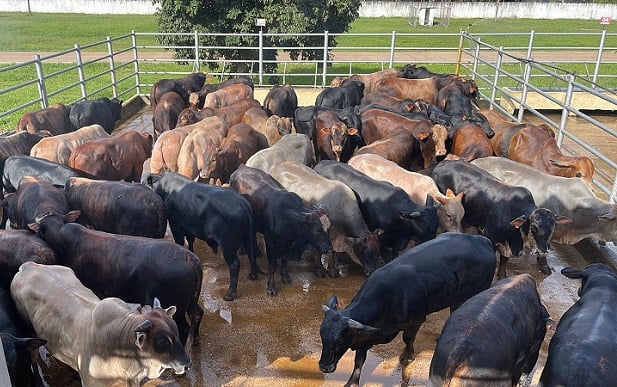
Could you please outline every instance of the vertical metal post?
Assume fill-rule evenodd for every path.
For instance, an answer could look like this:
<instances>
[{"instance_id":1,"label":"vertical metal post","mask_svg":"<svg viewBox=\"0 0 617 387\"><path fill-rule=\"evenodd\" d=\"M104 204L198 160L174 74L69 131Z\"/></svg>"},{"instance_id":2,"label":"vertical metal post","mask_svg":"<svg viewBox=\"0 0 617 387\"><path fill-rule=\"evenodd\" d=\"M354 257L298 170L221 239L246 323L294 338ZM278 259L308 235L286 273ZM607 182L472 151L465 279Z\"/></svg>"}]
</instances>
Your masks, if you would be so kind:
<instances>
[{"instance_id":1,"label":"vertical metal post","mask_svg":"<svg viewBox=\"0 0 617 387\"><path fill-rule=\"evenodd\" d=\"M477 72L477 68L480 61L479 60L480 57L481 37L479 37L478 40L474 54L474 60L472 70L473 68L472 75L472 79L475 79Z\"/></svg>"},{"instance_id":2,"label":"vertical metal post","mask_svg":"<svg viewBox=\"0 0 617 387\"><path fill-rule=\"evenodd\" d=\"M495 67L495 72L494 81L492 86L491 99L491 105L495 103L496 97L497 87L499 79L499 75L501 67L503 56L503 46L500 46L498 53L498 55Z\"/></svg>"},{"instance_id":3,"label":"vertical metal post","mask_svg":"<svg viewBox=\"0 0 617 387\"><path fill-rule=\"evenodd\" d=\"M193 72L198 72L200 71L200 67L199 58L200 58L199 53L199 35L197 30L195 30L194 33L194 57Z\"/></svg>"},{"instance_id":4,"label":"vertical metal post","mask_svg":"<svg viewBox=\"0 0 617 387\"><path fill-rule=\"evenodd\" d=\"M528 93L528 86L530 78L531 70L531 55L532 53L535 34L535 30L531 30L530 37L528 47L524 72L523 78L524 80L522 88L521 100L521 104L519 108L517 118L517 122L521 123L523 119L525 110L523 105L523 101L525 101Z\"/></svg>"},{"instance_id":5,"label":"vertical metal post","mask_svg":"<svg viewBox=\"0 0 617 387\"><path fill-rule=\"evenodd\" d=\"M573 93L573 87L574 89L573 83L575 80L575 76L571 74L568 77L568 86L567 88L560 121L559 132L556 140L558 148L561 148L562 143L564 138L563 131L565 130L567 123L569 112L568 108L570 107Z\"/></svg>"},{"instance_id":6,"label":"vertical metal post","mask_svg":"<svg viewBox=\"0 0 617 387\"><path fill-rule=\"evenodd\" d=\"M595 88L595 85L597 81L600 66L604 47L605 43L606 31L605 26L603 26L599 49L598 50L598 54L596 60L594 72L592 80L593 82L592 87Z\"/></svg>"},{"instance_id":7,"label":"vertical metal post","mask_svg":"<svg viewBox=\"0 0 617 387\"><path fill-rule=\"evenodd\" d=\"M263 85L263 32L262 27L260 27L259 36L259 46L258 50L259 54L259 86Z\"/></svg>"},{"instance_id":8,"label":"vertical metal post","mask_svg":"<svg viewBox=\"0 0 617 387\"><path fill-rule=\"evenodd\" d=\"M328 31L324 31L323 63L322 74L322 87L326 86L327 73L328 55L328 48L329 36Z\"/></svg>"},{"instance_id":9,"label":"vertical metal post","mask_svg":"<svg viewBox=\"0 0 617 387\"><path fill-rule=\"evenodd\" d=\"M617 201L617 172L614 179L613 185L610 196L609 197L609 202L614 203Z\"/></svg>"},{"instance_id":10,"label":"vertical metal post","mask_svg":"<svg viewBox=\"0 0 617 387\"><path fill-rule=\"evenodd\" d=\"M455 71L455 75L460 75L460 69L462 58L463 45L464 39L465 31L462 30L460 31L459 46L456 65Z\"/></svg>"},{"instance_id":11,"label":"vertical metal post","mask_svg":"<svg viewBox=\"0 0 617 387\"><path fill-rule=\"evenodd\" d=\"M80 89L81 87L82 100L86 100L88 99L87 88L86 90L85 76L83 66L83 62L80 48L78 44L75 44L75 48L77 68L78 73L79 77Z\"/></svg>"},{"instance_id":12,"label":"vertical metal post","mask_svg":"<svg viewBox=\"0 0 617 387\"><path fill-rule=\"evenodd\" d=\"M139 68L138 52L137 48L136 39L136 35L135 30L131 30L131 36L133 52L134 76L135 74L135 86L137 95L141 95L140 83Z\"/></svg>"},{"instance_id":13,"label":"vertical metal post","mask_svg":"<svg viewBox=\"0 0 617 387\"><path fill-rule=\"evenodd\" d=\"M392 31L391 39L391 43L389 61L389 68L393 68L394 56L395 47L396 37L396 31Z\"/></svg>"},{"instance_id":14,"label":"vertical metal post","mask_svg":"<svg viewBox=\"0 0 617 387\"><path fill-rule=\"evenodd\" d=\"M42 108L47 108L49 105L46 89L45 79L41 62L41 58L39 54L35 54L35 65L37 73L38 81L38 90Z\"/></svg>"},{"instance_id":15,"label":"vertical metal post","mask_svg":"<svg viewBox=\"0 0 617 387\"><path fill-rule=\"evenodd\" d=\"M117 97L118 95L117 80L115 69L115 65L113 49L111 37L107 36L106 41L107 41L108 55L109 59L110 71L112 87L113 97Z\"/></svg>"}]
</instances>

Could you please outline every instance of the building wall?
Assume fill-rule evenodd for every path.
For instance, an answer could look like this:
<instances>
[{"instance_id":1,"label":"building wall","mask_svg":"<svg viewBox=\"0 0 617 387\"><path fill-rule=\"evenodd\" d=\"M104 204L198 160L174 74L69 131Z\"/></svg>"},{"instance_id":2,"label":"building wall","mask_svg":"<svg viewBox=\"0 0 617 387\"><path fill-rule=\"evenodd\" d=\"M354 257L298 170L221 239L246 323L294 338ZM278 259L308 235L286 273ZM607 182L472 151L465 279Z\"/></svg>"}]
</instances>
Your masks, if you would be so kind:
<instances>
[{"instance_id":1,"label":"building wall","mask_svg":"<svg viewBox=\"0 0 617 387\"><path fill-rule=\"evenodd\" d=\"M524 18L547 19L598 19L607 16L617 20L617 4L565 3L543 2L509 3L483 2L477 3L461 2L450 3L451 18ZM29 3L31 12L50 13L124 14L153 14L156 9L151 0L4 0L0 0L0 12L28 12ZM415 15L414 10L435 3L423 2L407 2L363 1L360 10L360 17L410 17ZM436 3L438 8L440 3Z\"/></svg>"}]
</instances>

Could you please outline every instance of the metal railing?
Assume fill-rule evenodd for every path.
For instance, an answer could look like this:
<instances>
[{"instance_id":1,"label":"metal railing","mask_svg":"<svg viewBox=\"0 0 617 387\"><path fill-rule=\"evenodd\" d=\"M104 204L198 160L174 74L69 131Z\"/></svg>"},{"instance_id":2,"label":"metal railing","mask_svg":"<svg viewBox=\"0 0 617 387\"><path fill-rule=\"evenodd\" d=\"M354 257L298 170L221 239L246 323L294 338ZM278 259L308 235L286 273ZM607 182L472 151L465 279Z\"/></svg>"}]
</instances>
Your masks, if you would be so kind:
<instances>
[{"instance_id":1,"label":"metal railing","mask_svg":"<svg viewBox=\"0 0 617 387\"><path fill-rule=\"evenodd\" d=\"M615 106L615 92L601 86L617 80L617 71L601 71L606 66L617 65L617 34L602 33L580 34L584 41L599 43L580 47L550 47L542 45L543 36L549 33L485 34L472 35L464 31L459 34L418 34L393 32L389 34L307 34L320 37L323 45L303 48L321 52L321 59L293 61L285 55L285 51L299 48L264 43L283 39L290 34L242 34L256 41L253 45L238 47L216 47L222 49L250 50L256 56L251 59L234 60L226 58L203 59L203 51L213 47L200 45L200 33L182 34L191 37L193 43L183 46L163 46L157 43L159 33L138 33L134 31L128 34L87 45L48 55L34 55L34 60L0 67L0 84L10 84L0 90L0 129L12 130L21 114L59 103L70 104L82 100L108 96L126 100L136 95L148 94L152 85L161 78L176 78L198 70L207 71L210 81L241 75L251 76L258 86L268 86L274 83L287 83L296 86L325 87L333 77L372 72L411 63L427 65L448 65L457 73L476 80L483 98L494 108L510 114L517 110L516 120L521 121L526 111L559 130L559 144L571 152L590 154L607 166L593 182L614 202L617 197L617 165L599 150L583 141L566 127L571 116L575 116L587 121L594 128L615 139L615 131L578 109L570 98L580 92L585 92ZM526 100L533 94L542 95L562 112L560 122L555 122ZM531 59L540 52L556 52L574 49L590 53L585 59L564 58L556 54L552 60L536 61ZM353 45L353 38L359 35L371 37L376 43L370 47ZM584 75L578 75L563 68L574 63L584 66ZM188 50L194 54L188 59L174 58L174 50ZM547 79L551 89L563 92L567 99L554 97L546 88ZM230 71L231 64L244 63L244 71ZM276 60L264 60L269 49L277 52ZM335 47L328 46L332 36L342 43ZM274 71L265 73L266 64L277 64ZM449 42L445 48L433 48L442 45L444 40ZM614 53L608 60L605 53ZM442 41L438 46L432 38Z\"/></svg>"}]
</instances>

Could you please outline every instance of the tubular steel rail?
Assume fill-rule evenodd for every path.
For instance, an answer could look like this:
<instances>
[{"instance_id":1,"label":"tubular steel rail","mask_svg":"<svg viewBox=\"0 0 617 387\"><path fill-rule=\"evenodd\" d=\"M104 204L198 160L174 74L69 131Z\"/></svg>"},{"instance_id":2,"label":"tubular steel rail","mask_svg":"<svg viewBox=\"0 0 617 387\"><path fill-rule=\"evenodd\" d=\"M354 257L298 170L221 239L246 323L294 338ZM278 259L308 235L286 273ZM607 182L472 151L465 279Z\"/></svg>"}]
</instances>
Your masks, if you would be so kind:
<instances>
[{"instance_id":1,"label":"tubular steel rail","mask_svg":"<svg viewBox=\"0 0 617 387\"><path fill-rule=\"evenodd\" d=\"M558 129L558 142L567 152L591 155L603 165L594 183L612 201L617 201L617 164L596 147L584 141L568 128L568 122L574 117L587 121L591 129L599 131L614 144L617 132L588 115L574 103L577 95L593 96L607 106L604 110L617 111L616 92L601 86L617 79L616 72L602 71L603 66L617 65L617 59L606 59L607 53L617 51L617 34L584 34L587 42L597 40L598 44L585 47L544 47L539 42L546 33L486 34L472 35L465 31L458 34L416 34L410 33L372 34L305 34L320 37L321 46L301 48L321 52L321 59L293 61L283 51L300 48L272 45L266 47L264 41L284 41L289 34L267 34L262 32L242 35L254 41L254 45L238 47L200 46L201 33L176 34L188 36L193 44L182 46L164 46L156 44L159 33L132 33L83 46L76 45L67 51L45 55L35 54L33 60L0 67L0 85L8 85L0 90L0 131L12 131L21 114L57 103L71 104L83 100L107 96L127 100L134 96L147 94L155 82L162 78L177 78L194 71L207 71L210 82L230 76L249 75L259 87L281 82L297 86L325 87L333 77L376 71L409 63L432 65L452 65L456 73L474 79L479 87L482 98L491 108L500 110L521 123L524 114L530 114ZM209 48L248 50L254 54L254 59L235 60L227 58L203 60L203 51ZM373 37L376 45L369 47L346 45L329 47L329 38L353 37L363 35ZM572 49L589 54L577 62L585 67L585 76L577 75L566 68L576 60L558 54ZM551 103L550 109L561 111L561 119L557 123L543 113L545 108L531 102L530 98L538 95ZM431 48L431 39L451 41L447 48ZM555 53L551 60L535 61L532 57L548 51ZM189 59L176 59L173 54L177 49L193 53ZM276 60L265 60L267 50L277 50ZM230 71L233 64L243 64L244 71ZM275 64L276 71L265 73L266 64ZM488 42L504 42L504 35L510 46L497 46Z\"/></svg>"}]
</instances>

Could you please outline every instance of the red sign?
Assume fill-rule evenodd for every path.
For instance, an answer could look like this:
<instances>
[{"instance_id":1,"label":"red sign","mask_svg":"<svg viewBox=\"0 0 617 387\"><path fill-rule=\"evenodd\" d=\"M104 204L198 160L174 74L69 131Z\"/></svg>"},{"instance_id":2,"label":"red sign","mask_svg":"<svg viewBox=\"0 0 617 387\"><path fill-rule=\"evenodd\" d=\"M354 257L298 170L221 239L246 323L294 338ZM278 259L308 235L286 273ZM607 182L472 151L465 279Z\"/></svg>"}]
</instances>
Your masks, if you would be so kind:
<instances>
[{"instance_id":1,"label":"red sign","mask_svg":"<svg viewBox=\"0 0 617 387\"><path fill-rule=\"evenodd\" d=\"M602 25L606 25L610 24L611 20L611 18L609 17L601 17L600 20L600 24Z\"/></svg>"}]
</instances>

